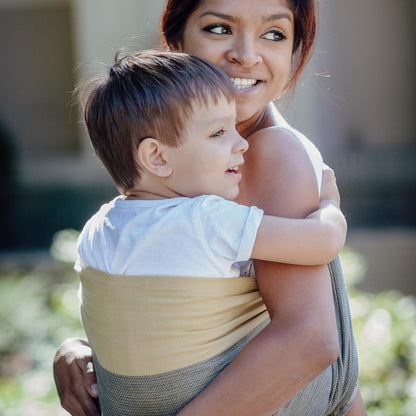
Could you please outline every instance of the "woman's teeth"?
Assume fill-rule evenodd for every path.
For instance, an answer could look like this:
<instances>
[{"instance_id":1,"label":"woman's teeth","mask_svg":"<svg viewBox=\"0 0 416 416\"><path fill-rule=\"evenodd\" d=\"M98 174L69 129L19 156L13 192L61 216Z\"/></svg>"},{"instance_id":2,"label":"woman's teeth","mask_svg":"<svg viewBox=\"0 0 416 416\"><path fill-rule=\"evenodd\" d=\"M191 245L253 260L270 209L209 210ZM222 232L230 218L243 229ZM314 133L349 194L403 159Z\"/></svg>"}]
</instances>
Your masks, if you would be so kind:
<instances>
[{"instance_id":1,"label":"woman's teeth","mask_svg":"<svg viewBox=\"0 0 416 416\"><path fill-rule=\"evenodd\" d=\"M257 83L257 81L256 79L236 78L230 77L232 78L230 78L235 88L239 89L243 89L251 87Z\"/></svg>"}]
</instances>

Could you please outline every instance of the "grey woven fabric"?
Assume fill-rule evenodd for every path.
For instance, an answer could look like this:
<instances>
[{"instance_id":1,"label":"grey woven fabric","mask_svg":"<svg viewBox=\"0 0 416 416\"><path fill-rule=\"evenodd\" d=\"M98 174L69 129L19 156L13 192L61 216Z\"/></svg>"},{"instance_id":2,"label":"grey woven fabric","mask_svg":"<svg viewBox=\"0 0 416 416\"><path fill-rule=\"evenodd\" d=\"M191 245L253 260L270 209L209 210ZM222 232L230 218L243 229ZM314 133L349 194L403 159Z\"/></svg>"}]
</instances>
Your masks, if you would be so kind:
<instances>
[{"instance_id":1,"label":"grey woven fabric","mask_svg":"<svg viewBox=\"0 0 416 416\"><path fill-rule=\"evenodd\" d=\"M329 264L332 286L338 333L340 349L339 359L332 365L333 375L333 382L332 391L328 408L324 416L336 416L340 414L341 409L347 404L355 389L357 384L358 374L358 359L350 312L347 290L343 274L341 261L339 257Z\"/></svg>"},{"instance_id":2,"label":"grey woven fabric","mask_svg":"<svg viewBox=\"0 0 416 416\"><path fill-rule=\"evenodd\" d=\"M334 261L329 264L338 333L340 353L336 362L313 381L278 412L277 416L342 416L348 408L349 403L357 385L358 373L358 360L349 306L348 295L340 259L338 256Z\"/></svg>"},{"instance_id":3,"label":"grey woven fabric","mask_svg":"<svg viewBox=\"0 0 416 416\"><path fill-rule=\"evenodd\" d=\"M174 415L205 388L234 358L242 348L264 328L269 322L265 322L227 351L217 356L178 370L151 376L124 376L105 371L94 355L94 363L97 375L101 410L104 416L169 416Z\"/></svg>"},{"instance_id":4,"label":"grey woven fabric","mask_svg":"<svg viewBox=\"0 0 416 416\"><path fill-rule=\"evenodd\" d=\"M101 409L104 416L167 416L174 415L211 382L234 358L243 347L264 328L266 322L227 351L215 357L176 371L150 376L141 376L137 377L123 376L109 372L103 369L95 356L94 360L99 384L99 393ZM358 362L351 321L346 287L339 257L329 265L331 277L333 293L339 337L340 351L340 356L336 362L327 369L280 410L275 414L279 416L338 416L340 411L348 402L356 386L358 375Z\"/></svg>"}]
</instances>

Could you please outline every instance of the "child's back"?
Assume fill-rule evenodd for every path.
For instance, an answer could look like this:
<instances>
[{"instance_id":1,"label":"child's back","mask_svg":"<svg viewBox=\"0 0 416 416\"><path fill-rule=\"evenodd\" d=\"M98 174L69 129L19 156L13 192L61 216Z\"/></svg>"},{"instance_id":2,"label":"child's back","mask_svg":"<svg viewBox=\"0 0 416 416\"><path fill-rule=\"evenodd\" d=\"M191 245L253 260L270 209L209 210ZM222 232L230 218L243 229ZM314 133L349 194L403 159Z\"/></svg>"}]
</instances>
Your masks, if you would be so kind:
<instances>
[{"instance_id":1,"label":"child's back","mask_svg":"<svg viewBox=\"0 0 416 416\"><path fill-rule=\"evenodd\" d=\"M78 249L79 255L77 266L78 271L88 266L112 274L135 275L161 275L203 277L238 277L241 271L232 263L249 260L259 225L262 219L263 211L255 207L248 207L214 196L205 196L192 198L182 197L157 200L127 200L122 197L118 197L103 206L87 223L80 236Z\"/></svg>"}]
</instances>

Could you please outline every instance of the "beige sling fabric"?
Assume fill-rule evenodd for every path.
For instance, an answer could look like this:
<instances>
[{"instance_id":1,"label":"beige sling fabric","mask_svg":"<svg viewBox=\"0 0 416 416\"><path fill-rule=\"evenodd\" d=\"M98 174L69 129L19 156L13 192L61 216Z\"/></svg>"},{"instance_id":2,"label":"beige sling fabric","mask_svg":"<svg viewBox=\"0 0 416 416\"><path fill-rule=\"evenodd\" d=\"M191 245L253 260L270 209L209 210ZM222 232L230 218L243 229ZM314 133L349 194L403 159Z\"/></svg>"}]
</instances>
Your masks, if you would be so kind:
<instances>
[{"instance_id":1,"label":"beige sling fabric","mask_svg":"<svg viewBox=\"0 0 416 416\"><path fill-rule=\"evenodd\" d=\"M251 332L269 317L256 285L255 279L247 278L204 278L161 276L126 276L112 275L90 268L80 271L81 287L81 314L84 327L93 350L101 365L109 371L120 375L131 376L152 375L171 371L191 365L215 356L227 350Z\"/></svg>"},{"instance_id":2,"label":"beige sling fabric","mask_svg":"<svg viewBox=\"0 0 416 416\"><path fill-rule=\"evenodd\" d=\"M83 292L82 312L85 323L90 326L86 334L95 338L96 350L99 343L110 346L118 353L116 358L105 350L103 356L109 355L108 362L116 369L120 355L131 354L125 359L121 359L121 368L128 361L152 359L147 368L160 365L151 357L154 352L148 351L142 356L142 345L128 342L126 334L130 337L136 325L143 325L164 344L165 352L170 353L170 341L177 353L172 355L162 368L178 366L176 370L150 375L122 375L102 362L98 354L94 356L102 415L108 416L173 416L210 383L235 357L242 348L267 325L268 316L257 290L255 280L250 278L218 279L147 277L141 279L129 276L113 276L91 269L82 272ZM329 267L331 277L340 345L340 355L337 361L323 372L278 412L277 416L342 416L351 404L355 395L358 372L357 357L348 302L347 292L340 262L338 257ZM113 322L115 316L126 307L126 299L133 306L138 303L146 316L157 312L162 321L166 318L168 322L158 322L157 317L147 324L134 318L134 311L124 320ZM200 354L193 354L205 346L194 344L187 350L192 335L208 342L208 347L216 346L209 351L217 349L223 351L210 357L195 358ZM242 337L238 336L235 344L231 342L233 327L241 334L256 321L261 321L259 325ZM188 365L178 364L188 352L192 351L194 364ZM147 334L149 345L153 344L160 355L164 352ZM227 342L215 338L215 332L220 337L223 332ZM238 318L242 312L247 318L241 322ZM218 332L213 329L218 322L222 328ZM221 350L229 341L232 346ZM183 334L187 335L187 340L180 341ZM192 328L192 323L203 325ZM95 325L101 330L94 330Z\"/></svg>"}]
</instances>

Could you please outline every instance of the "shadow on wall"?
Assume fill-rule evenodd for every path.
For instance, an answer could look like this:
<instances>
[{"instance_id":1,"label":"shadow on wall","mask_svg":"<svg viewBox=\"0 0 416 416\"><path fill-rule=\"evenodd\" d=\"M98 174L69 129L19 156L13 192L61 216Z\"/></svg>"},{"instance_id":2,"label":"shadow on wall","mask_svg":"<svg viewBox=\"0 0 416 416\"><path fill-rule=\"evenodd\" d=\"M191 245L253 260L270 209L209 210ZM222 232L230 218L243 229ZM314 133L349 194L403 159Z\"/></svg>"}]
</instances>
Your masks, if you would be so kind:
<instances>
[{"instance_id":1,"label":"shadow on wall","mask_svg":"<svg viewBox=\"0 0 416 416\"><path fill-rule=\"evenodd\" d=\"M7 195L2 191L1 200L8 199L10 203L8 209L1 218L1 224L2 231L0 239L0 250L5 251L28 250L47 250L50 246L54 234L61 229L71 228L80 230L85 222L102 204L115 196L116 192L114 188L105 186L95 187L91 186L87 187L62 185L58 186L48 186L28 187L20 184L14 187L12 191Z\"/></svg>"},{"instance_id":2,"label":"shadow on wall","mask_svg":"<svg viewBox=\"0 0 416 416\"><path fill-rule=\"evenodd\" d=\"M413 210L416 205L416 145L409 144L400 146L396 145L373 146L369 145L361 145L339 150L336 155L329 155L328 164L335 170L340 191L342 208L351 228L386 227L416 227L416 217Z\"/></svg>"},{"instance_id":3,"label":"shadow on wall","mask_svg":"<svg viewBox=\"0 0 416 416\"><path fill-rule=\"evenodd\" d=\"M0 191L2 195L0 207L0 232L2 242L10 232L8 229L11 225L9 220L11 217L11 211L14 206L16 194L15 195L16 181L16 152L11 135L0 119Z\"/></svg>"},{"instance_id":4,"label":"shadow on wall","mask_svg":"<svg viewBox=\"0 0 416 416\"><path fill-rule=\"evenodd\" d=\"M67 228L81 229L84 223L97 209L101 204L114 197L116 191L113 186L105 185L97 186L53 185L25 185L18 179L17 162L17 153L12 136L4 125L0 121L0 251L39 250L46 250L50 247L53 235L59 230Z\"/></svg>"}]
</instances>

